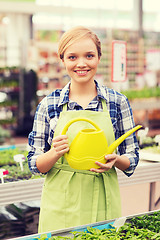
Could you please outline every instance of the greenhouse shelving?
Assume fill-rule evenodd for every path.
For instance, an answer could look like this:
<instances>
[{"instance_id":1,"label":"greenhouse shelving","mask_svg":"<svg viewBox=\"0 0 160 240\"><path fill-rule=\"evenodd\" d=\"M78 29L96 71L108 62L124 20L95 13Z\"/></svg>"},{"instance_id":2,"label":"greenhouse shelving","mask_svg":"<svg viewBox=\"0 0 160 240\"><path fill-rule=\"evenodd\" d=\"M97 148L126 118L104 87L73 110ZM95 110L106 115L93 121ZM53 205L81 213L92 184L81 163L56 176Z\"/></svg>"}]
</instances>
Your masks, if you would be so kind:
<instances>
[{"instance_id":1,"label":"greenhouse shelving","mask_svg":"<svg viewBox=\"0 0 160 240\"><path fill-rule=\"evenodd\" d=\"M101 41L102 45L102 55L100 63L97 70L97 79L100 78L105 85L110 86L111 84L111 69L112 47L112 40L122 40L127 42L127 74L129 82L135 87L135 75L144 72L144 54L143 39L139 39L138 35L138 31L132 31L120 29L97 29L93 28L93 30L99 37ZM58 42L60 37L63 32L62 30L53 31L54 34L56 34L56 38L52 39L52 31L42 31L38 30L40 31L34 34L39 37L32 41L29 47L30 54L28 61L30 65L32 61L33 64L37 69L39 80L41 84L41 88L47 88L53 91L56 86L49 83L54 79L59 83L59 87L63 87L66 82L64 82L70 79L65 77L67 75L63 65L62 65L58 59L57 53L58 47ZM46 84L42 81L47 81ZM37 60L36 56L37 54Z\"/></svg>"},{"instance_id":2,"label":"greenhouse shelving","mask_svg":"<svg viewBox=\"0 0 160 240\"><path fill-rule=\"evenodd\" d=\"M16 202L28 201L33 200L40 200L41 196L42 189L44 181L44 177L39 179L35 179L20 181L1 184L0 185L0 196L4 196L0 198L0 205L8 204ZM141 160L134 174L130 177L129 178L124 175L120 170L117 170L118 178L120 186L128 186L136 184L147 183L151 184L150 185L150 192L154 193L149 195L149 210L153 210L156 206L155 205L156 199L155 201L155 196L154 189L157 181L160 181L160 162L151 162L143 161Z\"/></svg>"},{"instance_id":3,"label":"greenhouse shelving","mask_svg":"<svg viewBox=\"0 0 160 240\"><path fill-rule=\"evenodd\" d=\"M19 94L19 70L17 67L13 67L9 68L5 67L6 68L1 68L0 75L0 92L6 93L7 96L6 101L0 104L0 115L1 115L0 119L0 123L3 127L3 125L7 125L8 128L15 128L17 123L18 110Z\"/></svg>"},{"instance_id":4,"label":"greenhouse shelving","mask_svg":"<svg viewBox=\"0 0 160 240\"><path fill-rule=\"evenodd\" d=\"M146 220L146 225L150 224L149 223L149 217L150 219L152 218L153 222L157 220L153 220L155 215L159 215L159 210L157 211L158 210L155 211L145 212L132 215L125 216L121 218L112 219L98 222L72 227L61 229L51 231L38 234L38 233L21 237L16 238L12 238L12 240L28 240L39 239L41 235L43 237L45 236L42 234L46 234L45 239L51 239L53 236L53 238L57 236L57 237L66 239L67 238L73 238L73 233L76 232L80 233L81 232L89 232L86 230L90 230L87 228L92 228L100 230L100 231L104 229L108 229L110 230L114 227L118 229L119 227L124 225L126 223L131 223L132 219L134 219L134 221L137 217L137 220L141 219L144 217L148 220ZM137 224L133 224L134 228L144 228L144 226L138 226L138 221L135 223ZM126 230L126 234L130 234L131 228L131 226L130 226L127 232L127 228L125 228ZM141 231L141 235L138 236L142 236L142 232ZM80 239L79 237L75 239ZM156 230L155 233L156 235Z\"/></svg>"},{"instance_id":5,"label":"greenhouse shelving","mask_svg":"<svg viewBox=\"0 0 160 240\"><path fill-rule=\"evenodd\" d=\"M130 101L130 104L132 108L133 112L134 119L136 124L140 124L144 127L149 127L150 131L151 129L155 129L159 130L160 124L159 116L160 110L160 103L159 105L160 98L158 97L153 97L149 98L136 98ZM137 114L144 111L145 119L142 118L142 115L140 118Z\"/></svg>"}]
</instances>

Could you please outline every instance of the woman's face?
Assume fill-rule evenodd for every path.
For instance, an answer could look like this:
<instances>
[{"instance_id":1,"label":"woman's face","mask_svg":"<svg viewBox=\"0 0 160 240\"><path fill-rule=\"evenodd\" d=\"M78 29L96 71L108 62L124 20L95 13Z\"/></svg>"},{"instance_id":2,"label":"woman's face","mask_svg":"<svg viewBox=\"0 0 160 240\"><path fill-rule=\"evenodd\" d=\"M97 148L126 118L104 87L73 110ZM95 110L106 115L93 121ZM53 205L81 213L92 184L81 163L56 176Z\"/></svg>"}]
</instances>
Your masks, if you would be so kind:
<instances>
[{"instance_id":1,"label":"woman's face","mask_svg":"<svg viewBox=\"0 0 160 240\"><path fill-rule=\"evenodd\" d=\"M65 50L64 55L63 61L66 69L68 73L71 78L71 81L75 81L79 83L85 83L83 82L93 81L95 76L100 59L98 56L98 53L97 48L95 44L91 38L84 38L74 43Z\"/></svg>"}]
</instances>

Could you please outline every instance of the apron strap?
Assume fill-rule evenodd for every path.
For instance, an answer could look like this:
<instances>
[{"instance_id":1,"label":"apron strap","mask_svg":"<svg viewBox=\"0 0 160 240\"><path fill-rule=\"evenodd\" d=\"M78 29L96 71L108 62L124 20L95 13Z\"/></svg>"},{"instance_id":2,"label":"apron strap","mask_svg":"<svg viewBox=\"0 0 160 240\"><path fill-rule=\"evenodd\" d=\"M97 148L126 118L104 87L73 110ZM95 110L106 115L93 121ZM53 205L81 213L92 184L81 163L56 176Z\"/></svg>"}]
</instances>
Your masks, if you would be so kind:
<instances>
[{"instance_id":1,"label":"apron strap","mask_svg":"<svg viewBox=\"0 0 160 240\"><path fill-rule=\"evenodd\" d=\"M66 113L67 109L67 104L66 102L63 106L63 111L65 111Z\"/></svg>"},{"instance_id":2,"label":"apron strap","mask_svg":"<svg viewBox=\"0 0 160 240\"><path fill-rule=\"evenodd\" d=\"M103 99L101 99L102 106L103 110L103 112L107 112L108 111L106 101Z\"/></svg>"}]
</instances>

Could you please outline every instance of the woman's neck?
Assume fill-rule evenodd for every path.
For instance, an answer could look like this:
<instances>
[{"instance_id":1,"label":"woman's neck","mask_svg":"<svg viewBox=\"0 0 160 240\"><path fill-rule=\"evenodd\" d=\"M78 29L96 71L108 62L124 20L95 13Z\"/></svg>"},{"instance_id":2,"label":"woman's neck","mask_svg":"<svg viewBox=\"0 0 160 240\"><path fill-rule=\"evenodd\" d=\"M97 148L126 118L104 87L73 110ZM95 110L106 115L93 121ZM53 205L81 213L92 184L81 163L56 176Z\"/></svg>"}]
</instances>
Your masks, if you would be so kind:
<instances>
[{"instance_id":1,"label":"woman's neck","mask_svg":"<svg viewBox=\"0 0 160 240\"><path fill-rule=\"evenodd\" d=\"M97 94L97 92L96 87L94 82L86 84L80 83L72 83L71 81L70 89L69 98L74 101L78 103L80 105L85 109L88 105L93 99Z\"/></svg>"}]
</instances>

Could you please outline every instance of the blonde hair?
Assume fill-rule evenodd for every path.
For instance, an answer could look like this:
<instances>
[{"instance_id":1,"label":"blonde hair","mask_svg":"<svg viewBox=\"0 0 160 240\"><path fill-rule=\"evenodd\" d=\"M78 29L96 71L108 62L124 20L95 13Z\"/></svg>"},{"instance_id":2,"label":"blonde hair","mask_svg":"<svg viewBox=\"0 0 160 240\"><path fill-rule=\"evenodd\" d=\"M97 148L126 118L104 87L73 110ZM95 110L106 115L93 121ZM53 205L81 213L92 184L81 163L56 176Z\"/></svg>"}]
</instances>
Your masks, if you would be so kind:
<instances>
[{"instance_id":1,"label":"blonde hair","mask_svg":"<svg viewBox=\"0 0 160 240\"><path fill-rule=\"evenodd\" d=\"M77 41L83 38L87 38L88 37L92 39L96 46L98 54L99 59L100 58L102 54L101 51L101 43L99 39L96 34L89 29L82 26L80 26L72 28L63 34L59 42L58 53L59 58L62 59L63 59L65 50L71 45Z\"/></svg>"}]
</instances>

